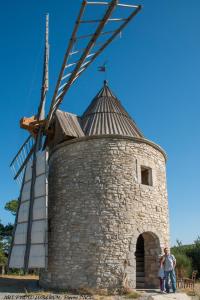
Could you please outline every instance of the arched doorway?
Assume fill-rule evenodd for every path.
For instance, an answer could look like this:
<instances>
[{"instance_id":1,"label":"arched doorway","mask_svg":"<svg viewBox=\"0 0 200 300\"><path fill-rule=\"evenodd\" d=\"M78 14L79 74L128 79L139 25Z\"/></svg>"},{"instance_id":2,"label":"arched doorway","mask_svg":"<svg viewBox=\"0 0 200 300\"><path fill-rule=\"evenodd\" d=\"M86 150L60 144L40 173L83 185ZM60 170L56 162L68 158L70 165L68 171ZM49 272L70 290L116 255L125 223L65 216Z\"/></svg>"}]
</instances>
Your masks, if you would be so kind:
<instances>
[{"instance_id":1,"label":"arched doorway","mask_svg":"<svg viewBox=\"0 0 200 300\"><path fill-rule=\"evenodd\" d=\"M159 259L158 261L158 256L161 252L160 244L159 239L154 233L150 232L145 232L141 234L140 234L137 239L135 256L136 260L136 288L157 288L159 284L157 273L158 275L158 270L159 264L158 266Z\"/></svg>"},{"instance_id":2,"label":"arched doorway","mask_svg":"<svg viewBox=\"0 0 200 300\"><path fill-rule=\"evenodd\" d=\"M145 273L144 264L144 239L142 235L143 234L140 234L137 240L135 256L136 256L136 288L144 288L144 271Z\"/></svg>"}]
</instances>

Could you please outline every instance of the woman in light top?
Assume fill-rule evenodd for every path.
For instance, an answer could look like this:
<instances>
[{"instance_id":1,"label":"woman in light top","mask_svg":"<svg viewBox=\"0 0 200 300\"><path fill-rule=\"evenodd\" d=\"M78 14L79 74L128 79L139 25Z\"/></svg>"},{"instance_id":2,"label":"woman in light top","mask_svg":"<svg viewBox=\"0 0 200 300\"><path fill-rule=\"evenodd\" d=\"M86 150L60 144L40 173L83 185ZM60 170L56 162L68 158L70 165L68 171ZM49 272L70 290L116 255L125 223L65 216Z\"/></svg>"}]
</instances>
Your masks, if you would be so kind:
<instances>
[{"instance_id":1,"label":"woman in light top","mask_svg":"<svg viewBox=\"0 0 200 300\"><path fill-rule=\"evenodd\" d=\"M158 273L158 277L160 281L160 292L162 293L166 293L165 290L165 275L163 263L163 258L162 254L159 258L159 263L160 265Z\"/></svg>"}]
</instances>

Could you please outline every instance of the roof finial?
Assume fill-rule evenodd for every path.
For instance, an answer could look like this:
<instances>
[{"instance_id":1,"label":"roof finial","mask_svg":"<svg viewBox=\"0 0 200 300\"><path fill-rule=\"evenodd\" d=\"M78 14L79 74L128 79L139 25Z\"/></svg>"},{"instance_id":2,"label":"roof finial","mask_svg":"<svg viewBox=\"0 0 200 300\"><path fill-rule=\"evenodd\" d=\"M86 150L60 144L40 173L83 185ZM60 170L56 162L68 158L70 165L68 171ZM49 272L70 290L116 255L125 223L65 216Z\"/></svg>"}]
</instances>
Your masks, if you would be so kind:
<instances>
[{"instance_id":1,"label":"roof finial","mask_svg":"<svg viewBox=\"0 0 200 300\"><path fill-rule=\"evenodd\" d=\"M108 86L108 80L104 80L104 86Z\"/></svg>"}]
</instances>

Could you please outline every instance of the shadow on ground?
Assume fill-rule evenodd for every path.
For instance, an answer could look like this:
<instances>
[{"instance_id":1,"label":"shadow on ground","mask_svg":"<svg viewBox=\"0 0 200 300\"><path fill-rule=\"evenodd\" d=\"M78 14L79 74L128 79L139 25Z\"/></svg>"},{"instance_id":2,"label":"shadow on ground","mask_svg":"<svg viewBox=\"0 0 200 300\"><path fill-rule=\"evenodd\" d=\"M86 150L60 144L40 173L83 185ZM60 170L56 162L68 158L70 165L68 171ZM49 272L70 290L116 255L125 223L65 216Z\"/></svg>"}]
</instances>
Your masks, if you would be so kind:
<instances>
[{"instance_id":1,"label":"shadow on ground","mask_svg":"<svg viewBox=\"0 0 200 300\"><path fill-rule=\"evenodd\" d=\"M38 279L28 279L22 278L24 279L18 278L0 277L0 292L5 293L20 293L33 292L39 290Z\"/></svg>"}]
</instances>

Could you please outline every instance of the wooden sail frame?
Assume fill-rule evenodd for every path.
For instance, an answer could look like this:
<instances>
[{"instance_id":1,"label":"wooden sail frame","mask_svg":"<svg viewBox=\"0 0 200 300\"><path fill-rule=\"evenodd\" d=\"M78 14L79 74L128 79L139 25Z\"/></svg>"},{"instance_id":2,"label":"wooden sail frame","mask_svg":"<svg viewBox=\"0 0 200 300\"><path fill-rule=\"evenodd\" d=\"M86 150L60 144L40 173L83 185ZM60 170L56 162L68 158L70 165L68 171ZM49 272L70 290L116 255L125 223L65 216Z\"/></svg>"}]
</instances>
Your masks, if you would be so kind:
<instances>
[{"instance_id":1,"label":"wooden sail frame","mask_svg":"<svg viewBox=\"0 0 200 300\"><path fill-rule=\"evenodd\" d=\"M90 65L103 51L113 40L127 25L134 17L138 14L142 7L141 5L131 5L119 3L119 0L113 0L110 2L101 2L97 1L95 2L83 0L79 14L77 19L75 23L75 26L66 51L62 65L59 75L49 111L45 128L47 130L50 125L52 118L59 106L62 102L64 97L68 91L70 87ZM83 20L84 13L88 5L103 5L108 7L102 19L96 20ZM82 23L99 23L94 33L86 35L77 36L77 34L80 30ZM112 18L113 13L117 7L128 8L132 10L127 18ZM73 52L73 48L77 41L77 40L90 38L90 39L86 47L83 49ZM103 32L108 22L118 22L123 23L116 29L112 30ZM78 61L70 63L69 64L69 60L75 52L82 52L82 54ZM98 41L99 37L106 36L108 35L104 42L100 43L100 47L95 53L91 53L92 49L99 45ZM75 66L73 71L68 73L69 74L64 75L65 69L70 67ZM89 61L86 59L90 58Z\"/></svg>"}]
</instances>

